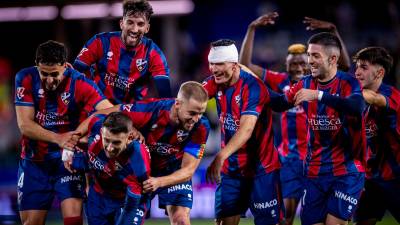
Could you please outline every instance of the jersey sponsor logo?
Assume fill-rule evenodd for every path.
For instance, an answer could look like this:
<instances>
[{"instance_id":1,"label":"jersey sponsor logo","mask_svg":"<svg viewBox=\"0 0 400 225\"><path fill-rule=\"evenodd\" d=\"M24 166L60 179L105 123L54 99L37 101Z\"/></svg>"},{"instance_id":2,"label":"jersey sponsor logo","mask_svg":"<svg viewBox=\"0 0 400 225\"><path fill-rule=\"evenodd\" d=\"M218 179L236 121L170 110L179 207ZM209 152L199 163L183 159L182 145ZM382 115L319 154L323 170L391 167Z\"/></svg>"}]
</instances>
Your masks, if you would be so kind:
<instances>
[{"instance_id":1,"label":"jersey sponsor logo","mask_svg":"<svg viewBox=\"0 0 400 225\"><path fill-rule=\"evenodd\" d=\"M182 130L178 130L177 133L177 139L179 142L183 142L189 135L189 132Z\"/></svg>"},{"instance_id":2,"label":"jersey sponsor logo","mask_svg":"<svg viewBox=\"0 0 400 225\"><path fill-rule=\"evenodd\" d=\"M141 72L143 70L147 63L147 60L143 59L137 59L136 61L136 65L137 69Z\"/></svg>"},{"instance_id":3,"label":"jersey sponsor logo","mask_svg":"<svg viewBox=\"0 0 400 225\"><path fill-rule=\"evenodd\" d=\"M117 75L119 74L111 73L106 73L104 79L105 84L108 86L110 86L118 88L124 91L130 90L133 86L135 79L130 77L124 77Z\"/></svg>"},{"instance_id":4,"label":"jersey sponsor logo","mask_svg":"<svg viewBox=\"0 0 400 225\"><path fill-rule=\"evenodd\" d=\"M112 60L113 53L114 52L111 51L107 52L107 60Z\"/></svg>"},{"instance_id":5,"label":"jersey sponsor logo","mask_svg":"<svg viewBox=\"0 0 400 225\"><path fill-rule=\"evenodd\" d=\"M69 97L70 99L71 94L68 92L63 92L61 95L61 99L64 104L67 105L68 105L70 101Z\"/></svg>"},{"instance_id":6,"label":"jersey sponsor logo","mask_svg":"<svg viewBox=\"0 0 400 225\"><path fill-rule=\"evenodd\" d=\"M93 152L89 152L89 159L90 167L96 170L98 170L105 173L109 176L111 177L112 175L111 169L107 166L106 167L106 163L101 160L102 159L97 158L95 154Z\"/></svg>"},{"instance_id":7,"label":"jersey sponsor logo","mask_svg":"<svg viewBox=\"0 0 400 225\"><path fill-rule=\"evenodd\" d=\"M331 131L340 129L341 125L342 125L342 121L334 115L311 115L309 119L308 117L308 122L312 130Z\"/></svg>"},{"instance_id":8,"label":"jersey sponsor logo","mask_svg":"<svg viewBox=\"0 0 400 225\"><path fill-rule=\"evenodd\" d=\"M17 91L16 92L17 98L21 100L24 96L24 94L25 88L23 87L17 87Z\"/></svg>"},{"instance_id":9,"label":"jersey sponsor logo","mask_svg":"<svg viewBox=\"0 0 400 225\"><path fill-rule=\"evenodd\" d=\"M181 150L177 148L176 148L172 145L164 143L152 143L148 144L148 149L149 147L150 152L156 153L160 155L170 155L175 154Z\"/></svg>"},{"instance_id":10,"label":"jersey sponsor logo","mask_svg":"<svg viewBox=\"0 0 400 225\"><path fill-rule=\"evenodd\" d=\"M61 178L60 182L62 183L66 183L72 181L82 181L82 179L81 175L70 175L62 177Z\"/></svg>"},{"instance_id":11,"label":"jersey sponsor logo","mask_svg":"<svg viewBox=\"0 0 400 225\"><path fill-rule=\"evenodd\" d=\"M82 49L78 55L77 57L79 58L80 57L87 51L88 51L88 48L82 48Z\"/></svg>"},{"instance_id":12,"label":"jersey sponsor logo","mask_svg":"<svg viewBox=\"0 0 400 225\"><path fill-rule=\"evenodd\" d=\"M66 125L70 124L70 121L68 115L58 114L60 113L54 112L48 112L46 113L39 111L36 114L35 119L36 117L37 122L43 126L49 126L62 125Z\"/></svg>"},{"instance_id":13,"label":"jersey sponsor logo","mask_svg":"<svg viewBox=\"0 0 400 225\"><path fill-rule=\"evenodd\" d=\"M233 115L229 113L221 113L220 117L220 121L222 125L223 124L224 129L230 131L236 131L239 129L240 125L240 120L238 119Z\"/></svg>"},{"instance_id":14,"label":"jersey sponsor logo","mask_svg":"<svg viewBox=\"0 0 400 225\"><path fill-rule=\"evenodd\" d=\"M192 191L192 185L188 184L179 184L172 186L168 188L168 193L174 192L176 191L185 190Z\"/></svg>"},{"instance_id":15,"label":"jersey sponsor logo","mask_svg":"<svg viewBox=\"0 0 400 225\"><path fill-rule=\"evenodd\" d=\"M337 198L345 201L350 203L354 205L357 205L358 201L357 199L340 191L335 190L334 192L335 194L335 198Z\"/></svg>"},{"instance_id":16,"label":"jersey sponsor logo","mask_svg":"<svg viewBox=\"0 0 400 225\"><path fill-rule=\"evenodd\" d=\"M126 111L130 112L133 105L134 104L124 104L122 107L122 111Z\"/></svg>"},{"instance_id":17,"label":"jersey sponsor logo","mask_svg":"<svg viewBox=\"0 0 400 225\"><path fill-rule=\"evenodd\" d=\"M272 199L274 200L271 200L268 202L254 203L254 208L257 209L265 209L273 207L277 205L278 203L277 199Z\"/></svg>"}]
</instances>

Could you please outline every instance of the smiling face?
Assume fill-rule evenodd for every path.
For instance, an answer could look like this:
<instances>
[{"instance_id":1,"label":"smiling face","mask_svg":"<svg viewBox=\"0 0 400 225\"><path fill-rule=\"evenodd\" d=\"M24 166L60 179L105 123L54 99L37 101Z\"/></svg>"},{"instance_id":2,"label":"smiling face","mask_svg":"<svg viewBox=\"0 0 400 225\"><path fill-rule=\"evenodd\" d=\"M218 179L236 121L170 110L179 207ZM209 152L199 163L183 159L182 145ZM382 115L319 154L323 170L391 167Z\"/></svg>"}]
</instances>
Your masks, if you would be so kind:
<instances>
[{"instance_id":1,"label":"smiling face","mask_svg":"<svg viewBox=\"0 0 400 225\"><path fill-rule=\"evenodd\" d=\"M182 100L178 99L176 100L175 107L177 111L177 118L181 127L185 130L188 131L192 130L194 126L201 118L204 113L205 113L207 105L207 101L203 102L198 101L193 98L188 99L190 100Z\"/></svg>"},{"instance_id":2,"label":"smiling face","mask_svg":"<svg viewBox=\"0 0 400 225\"><path fill-rule=\"evenodd\" d=\"M140 42L144 35L149 32L150 26L148 18L147 20L144 14L134 14L132 15L128 15L123 17L120 21L120 27L122 31L121 34L121 38L127 48L133 48L137 46Z\"/></svg>"},{"instance_id":3,"label":"smiling face","mask_svg":"<svg viewBox=\"0 0 400 225\"><path fill-rule=\"evenodd\" d=\"M123 132L116 133L112 133L108 128L104 127L101 130L102 141L105 153L108 158L114 158L116 157L127 148L127 146L131 141L132 134Z\"/></svg>"},{"instance_id":4,"label":"smiling face","mask_svg":"<svg viewBox=\"0 0 400 225\"><path fill-rule=\"evenodd\" d=\"M66 68L66 64L61 64L63 65L57 64L48 65L46 64L38 63L37 67L39 72L40 78L45 89L45 90L50 91L55 91L60 84L64 78L64 73Z\"/></svg>"},{"instance_id":5,"label":"smiling face","mask_svg":"<svg viewBox=\"0 0 400 225\"><path fill-rule=\"evenodd\" d=\"M355 75L356 77L360 82L363 88L367 89L371 89L378 83L383 79L384 74L384 70L382 66L372 64L369 62L365 60L357 60L356 64L356 68Z\"/></svg>"},{"instance_id":6,"label":"smiling face","mask_svg":"<svg viewBox=\"0 0 400 225\"><path fill-rule=\"evenodd\" d=\"M233 75L235 71L235 65L237 64L230 62L223 62L219 63L209 63L209 68L210 72L214 75L214 77L216 84L225 84L229 85L229 84L232 79Z\"/></svg>"},{"instance_id":7,"label":"smiling face","mask_svg":"<svg viewBox=\"0 0 400 225\"><path fill-rule=\"evenodd\" d=\"M308 62L310 66L311 74L314 78L323 79L328 75L329 75L329 70L330 66L329 57L330 57L327 52L322 45L316 44L309 44L307 52L308 58Z\"/></svg>"},{"instance_id":8,"label":"smiling face","mask_svg":"<svg viewBox=\"0 0 400 225\"><path fill-rule=\"evenodd\" d=\"M291 80L300 80L303 76L309 72L309 67L307 61L307 56L304 52L304 54L288 54L287 58L286 59L286 68Z\"/></svg>"}]
</instances>

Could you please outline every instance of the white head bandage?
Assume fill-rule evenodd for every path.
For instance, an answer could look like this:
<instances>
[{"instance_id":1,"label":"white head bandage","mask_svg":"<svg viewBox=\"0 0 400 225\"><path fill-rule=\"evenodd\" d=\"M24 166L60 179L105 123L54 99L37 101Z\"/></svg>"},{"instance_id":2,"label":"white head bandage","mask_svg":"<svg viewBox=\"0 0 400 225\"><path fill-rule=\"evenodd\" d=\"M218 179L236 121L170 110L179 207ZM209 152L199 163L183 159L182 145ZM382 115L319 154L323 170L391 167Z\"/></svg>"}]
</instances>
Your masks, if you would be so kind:
<instances>
[{"instance_id":1,"label":"white head bandage","mask_svg":"<svg viewBox=\"0 0 400 225\"><path fill-rule=\"evenodd\" d=\"M232 62L238 62L238 52L236 46L233 44L232 44L228 46L221 46L211 47L208 57L208 59L209 63L213 63Z\"/></svg>"}]
</instances>

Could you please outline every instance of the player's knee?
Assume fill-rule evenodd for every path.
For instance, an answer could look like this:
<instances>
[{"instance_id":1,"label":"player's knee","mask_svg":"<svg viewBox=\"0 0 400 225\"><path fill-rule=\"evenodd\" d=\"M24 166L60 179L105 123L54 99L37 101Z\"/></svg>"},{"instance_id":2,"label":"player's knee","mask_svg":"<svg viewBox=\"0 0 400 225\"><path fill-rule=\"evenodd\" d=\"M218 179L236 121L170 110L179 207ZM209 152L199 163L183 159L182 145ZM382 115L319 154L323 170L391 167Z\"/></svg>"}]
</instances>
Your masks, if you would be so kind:
<instances>
[{"instance_id":1,"label":"player's knee","mask_svg":"<svg viewBox=\"0 0 400 225\"><path fill-rule=\"evenodd\" d=\"M190 222L188 213L180 211L177 211L171 215L171 224L174 225L190 225Z\"/></svg>"}]
</instances>

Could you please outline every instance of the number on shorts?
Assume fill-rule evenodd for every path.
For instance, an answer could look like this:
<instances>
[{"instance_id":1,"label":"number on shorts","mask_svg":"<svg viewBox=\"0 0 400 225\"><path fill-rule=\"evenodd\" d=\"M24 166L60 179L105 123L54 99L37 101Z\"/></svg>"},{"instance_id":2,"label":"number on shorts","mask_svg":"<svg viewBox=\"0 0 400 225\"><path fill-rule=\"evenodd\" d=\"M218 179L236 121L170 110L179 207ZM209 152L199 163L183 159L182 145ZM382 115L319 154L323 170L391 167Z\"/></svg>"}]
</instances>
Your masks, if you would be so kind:
<instances>
[{"instance_id":1,"label":"number on shorts","mask_svg":"<svg viewBox=\"0 0 400 225\"><path fill-rule=\"evenodd\" d=\"M23 186L24 176L24 172L22 172L18 180L17 186L20 188L24 187Z\"/></svg>"}]
</instances>

